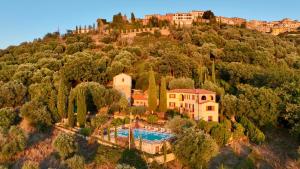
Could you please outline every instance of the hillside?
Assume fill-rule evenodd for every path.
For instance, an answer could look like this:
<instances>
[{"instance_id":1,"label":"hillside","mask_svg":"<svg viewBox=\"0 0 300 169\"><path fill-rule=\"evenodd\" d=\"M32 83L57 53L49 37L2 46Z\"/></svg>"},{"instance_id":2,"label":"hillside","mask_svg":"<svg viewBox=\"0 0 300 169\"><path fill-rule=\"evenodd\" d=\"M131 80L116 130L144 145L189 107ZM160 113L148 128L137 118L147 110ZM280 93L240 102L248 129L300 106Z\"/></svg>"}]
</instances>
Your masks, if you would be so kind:
<instances>
[{"instance_id":1,"label":"hillside","mask_svg":"<svg viewBox=\"0 0 300 169\"><path fill-rule=\"evenodd\" d=\"M224 161L224 165L231 167L245 166L249 159L258 168L262 164L271 168L290 168L299 167L299 159L300 129L300 37L291 38L284 36L273 36L242 28L223 25L198 24L189 28L180 28L170 27L170 36L161 35L159 31L152 33L139 33L135 37L123 38L116 30L107 35L101 35L94 32L86 34L77 34L69 33L62 35L58 33L49 33L41 39L23 43L17 46L12 46L0 51L0 118L1 133L0 146L0 163L12 165L23 159L15 159L23 155L32 156L30 149L35 146L39 148L43 143L51 148L52 134L47 138L27 147L21 140L40 132L48 132L69 111L66 107L67 103L60 101L72 99L72 89L89 82L96 82L104 92L103 96L98 96L98 104L88 105L89 111L95 112L104 107L108 108L108 112L113 112L120 99L111 89L112 78L122 72L131 75L133 82L133 89L140 89L144 91L148 90L148 78L150 69L154 71L156 84L160 84L162 77L165 77L167 85L173 78L191 78L194 82L194 87L211 90L217 92L217 100L220 104L220 111L221 121L228 119L240 121L240 117L246 117L267 136L265 143L256 142L248 138L244 146L251 144L251 150L255 149L259 155L255 157L255 153L251 153L251 157L238 156L241 163ZM92 157L86 157L86 164L91 168L104 165L103 160L112 159L110 168L115 166L121 158L121 150L109 150L112 154L103 155L99 148L95 156L98 161L94 162ZM21 119L27 119L34 128L34 131L26 131L24 135L19 129ZM49 150L48 155L55 160L57 155ZM178 160L173 167L185 162ZM291 143L291 147L285 148L280 147ZM224 149L232 149L232 145L227 145ZM12 145L9 145L9 138L13 138ZM277 137L283 137L279 141L272 138ZM47 159L35 160L39 162ZM114 153L118 154L115 160ZM166 165L170 168L173 164ZM60 163L58 159L55 163Z\"/></svg>"}]
</instances>

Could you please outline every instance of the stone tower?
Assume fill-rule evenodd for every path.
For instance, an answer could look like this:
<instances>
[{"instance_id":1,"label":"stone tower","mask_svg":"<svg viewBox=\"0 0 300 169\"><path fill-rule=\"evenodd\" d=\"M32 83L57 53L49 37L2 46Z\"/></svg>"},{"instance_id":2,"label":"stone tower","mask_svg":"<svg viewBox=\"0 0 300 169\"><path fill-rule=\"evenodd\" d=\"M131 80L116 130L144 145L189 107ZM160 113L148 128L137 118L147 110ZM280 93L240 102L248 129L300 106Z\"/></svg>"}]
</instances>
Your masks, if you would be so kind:
<instances>
[{"instance_id":1,"label":"stone tower","mask_svg":"<svg viewBox=\"0 0 300 169\"><path fill-rule=\"evenodd\" d=\"M128 103L131 103L131 94L132 84L132 80L131 76L130 76L126 74L122 73L118 75L116 75L113 79L113 88L119 91L122 95L126 97L128 101Z\"/></svg>"}]
</instances>

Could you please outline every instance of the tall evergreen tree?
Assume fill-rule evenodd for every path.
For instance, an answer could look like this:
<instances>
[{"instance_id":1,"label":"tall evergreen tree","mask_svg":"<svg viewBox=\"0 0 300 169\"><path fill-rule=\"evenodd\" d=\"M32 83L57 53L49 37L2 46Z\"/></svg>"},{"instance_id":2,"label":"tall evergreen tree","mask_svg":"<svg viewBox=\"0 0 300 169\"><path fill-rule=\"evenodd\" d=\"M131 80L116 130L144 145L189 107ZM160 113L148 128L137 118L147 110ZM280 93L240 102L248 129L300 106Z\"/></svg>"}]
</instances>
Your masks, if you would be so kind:
<instances>
[{"instance_id":1,"label":"tall evergreen tree","mask_svg":"<svg viewBox=\"0 0 300 169\"><path fill-rule=\"evenodd\" d=\"M57 103L58 113L60 116L60 118L65 118L66 116L66 109L67 99L66 92L67 88L64 81L64 78L61 78L60 81L58 92L58 98Z\"/></svg>"},{"instance_id":2,"label":"tall evergreen tree","mask_svg":"<svg viewBox=\"0 0 300 169\"><path fill-rule=\"evenodd\" d=\"M76 26L76 28L75 32L78 33L78 26Z\"/></svg>"},{"instance_id":3,"label":"tall evergreen tree","mask_svg":"<svg viewBox=\"0 0 300 169\"><path fill-rule=\"evenodd\" d=\"M149 73L149 78L148 95L148 107L150 111L155 111L157 106L157 95L155 78L154 71L151 69Z\"/></svg>"},{"instance_id":4,"label":"tall evergreen tree","mask_svg":"<svg viewBox=\"0 0 300 169\"><path fill-rule=\"evenodd\" d=\"M72 89L69 96L68 103L68 123L70 127L74 127L75 123L74 110L75 94L75 93L74 89Z\"/></svg>"},{"instance_id":5,"label":"tall evergreen tree","mask_svg":"<svg viewBox=\"0 0 300 169\"><path fill-rule=\"evenodd\" d=\"M86 99L86 93L84 88L79 88L77 92L78 92L77 95L77 102L76 100L77 106L77 120L79 124L80 127L84 127L85 126L87 110Z\"/></svg>"},{"instance_id":6,"label":"tall evergreen tree","mask_svg":"<svg viewBox=\"0 0 300 169\"><path fill-rule=\"evenodd\" d=\"M212 68L212 82L215 83L216 83L216 79L215 68L215 62L213 59Z\"/></svg>"},{"instance_id":7,"label":"tall evergreen tree","mask_svg":"<svg viewBox=\"0 0 300 169\"><path fill-rule=\"evenodd\" d=\"M167 96L166 81L164 77L161 80L160 93L159 104L159 108L160 112L166 112L167 110Z\"/></svg>"},{"instance_id":8,"label":"tall evergreen tree","mask_svg":"<svg viewBox=\"0 0 300 169\"><path fill-rule=\"evenodd\" d=\"M132 11L131 16L131 23L134 23L136 19L134 13Z\"/></svg>"},{"instance_id":9,"label":"tall evergreen tree","mask_svg":"<svg viewBox=\"0 0 300 169\"><path fill-rule=\"evenodd\" d=\"M51 92L48 105L49 109L51 113L52 117L56 122L59 121L59 117L60 118L58 113L57 110L57 105L56 107L57 102L57 98L56 91L53 89Z\"/></svg>"}]
</instances>

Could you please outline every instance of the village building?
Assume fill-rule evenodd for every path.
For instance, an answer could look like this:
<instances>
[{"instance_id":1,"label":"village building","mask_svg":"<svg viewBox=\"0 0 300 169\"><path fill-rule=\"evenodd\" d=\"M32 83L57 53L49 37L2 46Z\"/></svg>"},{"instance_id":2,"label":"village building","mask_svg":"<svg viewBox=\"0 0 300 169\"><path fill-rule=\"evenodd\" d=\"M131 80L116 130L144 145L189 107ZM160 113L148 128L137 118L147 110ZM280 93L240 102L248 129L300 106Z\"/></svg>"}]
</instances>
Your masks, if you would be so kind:
<instances>
[{"instance_id":1,"label":"village building","mask_svg":"<svg viewBox=\"0 0 300 169\"><path fill-rule=\"evenodd\" d=\"M147 92L143 92L142 90L133 90L133 92L132 97L133 101L132 105L135 106L143 106L148 107L148 97Z\"/></svg>"},{"instance_id":2,"label":"village building","mask_svg":"<svg viewBox=\"0 0 300 169\"><path fill-rule=\"evenodd\" d=\"M122 95L126 97L129 103L131 103L131 96L132 84L132 80L131 76L130 76L126 74L122 73L118 75L116 75L113 79L113 88L119 91Z\"/></svg>"},{"instance_id":3,"label":"village building","mask_svg":"<svg viewBox=\"0 0 300 169\"><path fill-rule=\"evenodd\" d=\"M219 118L218 113L219 108L219 104L216 101L216 93L214 92L202 89L173 89L175 90L171 90L167 91L167 105L168 109L176 109L180 111L180 113L184 113L188 115L191 119L198 120L202 119L206 121L214 121L218 122Z\"/></svg>"}]
</instances>

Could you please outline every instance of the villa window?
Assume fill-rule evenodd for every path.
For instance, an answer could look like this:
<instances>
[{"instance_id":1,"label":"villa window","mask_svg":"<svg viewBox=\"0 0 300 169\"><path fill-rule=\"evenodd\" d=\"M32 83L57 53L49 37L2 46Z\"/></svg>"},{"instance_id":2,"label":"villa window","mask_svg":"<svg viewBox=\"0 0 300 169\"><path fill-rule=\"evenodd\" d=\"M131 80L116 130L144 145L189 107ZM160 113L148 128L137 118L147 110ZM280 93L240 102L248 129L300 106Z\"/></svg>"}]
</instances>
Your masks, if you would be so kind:
<instances>
[{"instance_id":1,"label":"villa window","mask_svg":"<svg viewBox=\"0 0 300 169\"><path fill-rule=\"evenodd\" d=\"M212 96L210 96L211 100L214 100L214 97Z\"/></svg>"},{"instance_id":2,"label":"villa window","mask_svg":"<svg viewBox=\"0 0 300 169\"><path fill-rule=\"evenodd\" d=\"M206 100L206 96L202 96L201 99L202 100Z\"/></svg>"},{"instance_id":3,"label":"villa window","mask_svg":"<svg viewBox=\"0 0 300 169\"><path fill-rule=\"evenodd\" d=\"M195 95L192 95L192 100L195 100Z\"/></svg>"},{"instance_id":4,"label":"villa window","mask_svg":"<svg viewBox=\"0 0 300 169\"><path fill-rule=\"evenodd\" d=\"M124 79L124 78L122 78L122 82L126 81Z\"/></svg>"},{"instance_id":5,"label":"villa window","mask_svg":"<svg viewBox=\"0 0 300 169\"><path fill-rule=\"evenodd\" d=\"M212 116L208 116L208 120L206 120L210 122L213 121L213 117Z\"/></svg>"},{"instance_id":6,"label":"villa window","mask_svg":"<svg viewBox=\"0 0 300 169\"><path fill-rule=\"evenodd\" d=\"M173 102L169 102L169 107L175 107L175 103Z\"/></svg>"},{"instance_id":7,"label":"villa window","mask_svg":"<svg viewBox=\"0 0 300 169\"><path fill-rule=\"evenodd\" d=\"M214 106L207 106L206 109L208 111L214 111Z\"/></svg>"},{"instance_id":8,"label":"villa window","mask_svg":"<svg viewBox=\"0 0 300 169\"><path fill-rule=\"evenodd\" d=\"M175 98L175 94L171 94L170 93L169 98Z\"/></svg>"}]
</instances>

